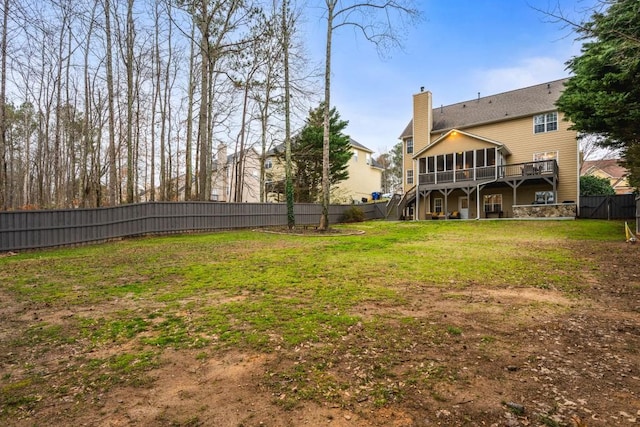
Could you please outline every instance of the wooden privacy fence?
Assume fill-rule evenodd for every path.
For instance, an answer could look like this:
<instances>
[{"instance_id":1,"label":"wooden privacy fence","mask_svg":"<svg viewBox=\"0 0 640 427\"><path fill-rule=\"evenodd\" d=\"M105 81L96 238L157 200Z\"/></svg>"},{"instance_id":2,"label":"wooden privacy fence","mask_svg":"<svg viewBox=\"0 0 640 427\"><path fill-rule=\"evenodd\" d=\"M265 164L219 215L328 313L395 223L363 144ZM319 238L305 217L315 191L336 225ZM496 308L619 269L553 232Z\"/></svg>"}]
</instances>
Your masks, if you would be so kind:
<instances>
[{"instance_id":1,"label":"wooden privacy fence","mask_svg":"<svg viewBox=\"0 0 640 427\"><path fill-rule=\"evenodd\" d=\"M626 195L598 196L580 196L580 218L603 219L631 219L636 218L636 196L632 194Z\"/></svg>"},{"instance_id":2,"label":"wooden privacy fence","mask_svg":"<svg viewBox=\"0 0 640 427\"><path fill-rule=\"evenodd\" d=\"M0 252L80 244L103 241L120 238L153 234L162 234L287 225L286 205L273 203L227 203L205 202L150 202L106 208L0 212ZM296 204L294 209L296 225L318 225L322 206L315 204ZM357 205L365 214L366 219L376 219L385 217L383 203ZM353 205L330 205L329 210L329 221L334 224L341 221L343 213Z\"/></svg>"}]
</instances>

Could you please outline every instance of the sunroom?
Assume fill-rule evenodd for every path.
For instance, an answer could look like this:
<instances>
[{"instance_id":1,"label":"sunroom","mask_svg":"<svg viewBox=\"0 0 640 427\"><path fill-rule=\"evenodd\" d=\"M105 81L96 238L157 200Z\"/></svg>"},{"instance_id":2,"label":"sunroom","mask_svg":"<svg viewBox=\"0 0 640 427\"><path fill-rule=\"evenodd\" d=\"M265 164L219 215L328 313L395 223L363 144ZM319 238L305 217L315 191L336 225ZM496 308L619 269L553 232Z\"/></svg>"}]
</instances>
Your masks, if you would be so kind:
<instances>
[{"instance_id":1,"label":"sunroom","mask_svg":"<svg viewBox=\"0 0 640 427\"><path fill-rule=\"evenodd\" d=\"M554 153L544 153L534 154L532 161L513 163L509 163L511 153L505 144L457 130L451 130L413 156L413 163L418 172L416 185L406 196L406 217L418 219L458 219L495 217L500 218L517 217L521 211L518 206L546 205L557 205L558 166Z\"/></svg>"}]
</instances>

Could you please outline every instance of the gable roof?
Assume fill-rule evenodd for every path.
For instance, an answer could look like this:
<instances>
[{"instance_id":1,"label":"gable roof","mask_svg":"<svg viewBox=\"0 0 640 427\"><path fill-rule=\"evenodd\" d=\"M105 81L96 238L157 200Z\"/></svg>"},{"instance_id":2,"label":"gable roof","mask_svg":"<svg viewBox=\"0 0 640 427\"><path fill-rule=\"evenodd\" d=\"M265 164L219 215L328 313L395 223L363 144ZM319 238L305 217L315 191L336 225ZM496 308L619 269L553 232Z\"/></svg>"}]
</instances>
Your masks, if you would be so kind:
<instances>
[{"instance_id":1,"label":"gable roof","mask_svg":"<svg viewBox=\"0 0 640 427\"><path fill-rule=\"evenodd\" d=\"M600 171L606 174L611 178L622 178L626 176L628 171L625 167L620 164L620 159L602 159L600 160L592 160L584 161L581 170L581 175L586 175L591 174L597 171Z\"/></svg>"},{"instance_id":2,"label":"gable roof","mask_svg":"<svg viewBox=\"0 0 640 427\"><path fill-rule=\"evenodd\" d=\"M354 138L349 137L350 143L351 146L358 149L369 153L373 153L373 150L370 149L361 144L353 139ZM275 146L265 154L268 156L272 156L276 154L277 153L283 153L284 151L285 146L284 142Z\"/></svg>"},{"instance_id":3,"label":"gable roof","mask_svg":"<svg viewBox=\"0 0 640 427\"><path fill-rule=\"evenodd\" d=\"M456 128L458 129L510 119L528 116L558 109L555 104L564 88L564 84L569 78L561 79L528 87L445 106L433 108L432 113L433 121L432 132L445 131ZM413 132L413 120L411 120L400 136L401 139L412 136Z\"/></svg>"},{"instance_id":4,"label":"gable roof","mask_svg":"<svg viewBox=\"0 0 640 427\"><path fill-rule=\"evenodd\" d=\"M458 133L474 139L486 142L490 144L494 145L500 149L506 154L511 154L510 150L503 143L484 137L460 130L456 129L451 129L436 139L430 144L421 150L417 152L412 156L414 159L419 157L423 153L429 150L437 144L444 140L453 133Z\"/></svg>"}]
</instances>

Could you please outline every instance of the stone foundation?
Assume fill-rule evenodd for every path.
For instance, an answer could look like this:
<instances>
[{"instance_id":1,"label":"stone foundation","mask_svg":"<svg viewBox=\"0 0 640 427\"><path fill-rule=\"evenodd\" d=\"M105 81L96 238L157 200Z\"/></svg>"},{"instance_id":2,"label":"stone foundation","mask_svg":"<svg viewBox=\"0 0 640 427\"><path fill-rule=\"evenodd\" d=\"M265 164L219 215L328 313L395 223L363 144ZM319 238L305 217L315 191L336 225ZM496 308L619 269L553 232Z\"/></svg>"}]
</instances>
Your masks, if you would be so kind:
<instances>
[{"instance_id":1,"label":"stone foundation","mask_svg":"<svg viewBox=\"0 0 640 427\"><path fill-rule=\"evenodd\" d=\"M575 218L577 214L577 207L575 203L566 203L564 204L532 205L516 205L512 207L514 218Z\"/></svg>"}]
</instances>

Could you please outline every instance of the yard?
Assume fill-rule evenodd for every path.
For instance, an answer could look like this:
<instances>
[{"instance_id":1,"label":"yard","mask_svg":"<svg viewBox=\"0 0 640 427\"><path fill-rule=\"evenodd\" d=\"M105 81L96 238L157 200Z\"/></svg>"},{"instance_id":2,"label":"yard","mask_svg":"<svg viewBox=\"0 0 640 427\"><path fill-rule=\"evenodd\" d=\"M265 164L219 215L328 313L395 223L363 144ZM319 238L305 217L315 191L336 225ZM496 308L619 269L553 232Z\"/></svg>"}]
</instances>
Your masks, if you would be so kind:
<instances>
[{"instance_id":1,"label":"yard","mask_svg":"<svg viewBox=\"0 0 640 427\"><path fill-rule=\"evenodd\" d=\"M0 255L0 425L179 426L574 426L624 426L640 422L640 245L625 244L623 222L579 220L575 221L483 221L367 222L347 227L365 231L362 235L298 236L246 231L124 240L101 245Z\"/></svg>"}]
</instances>

